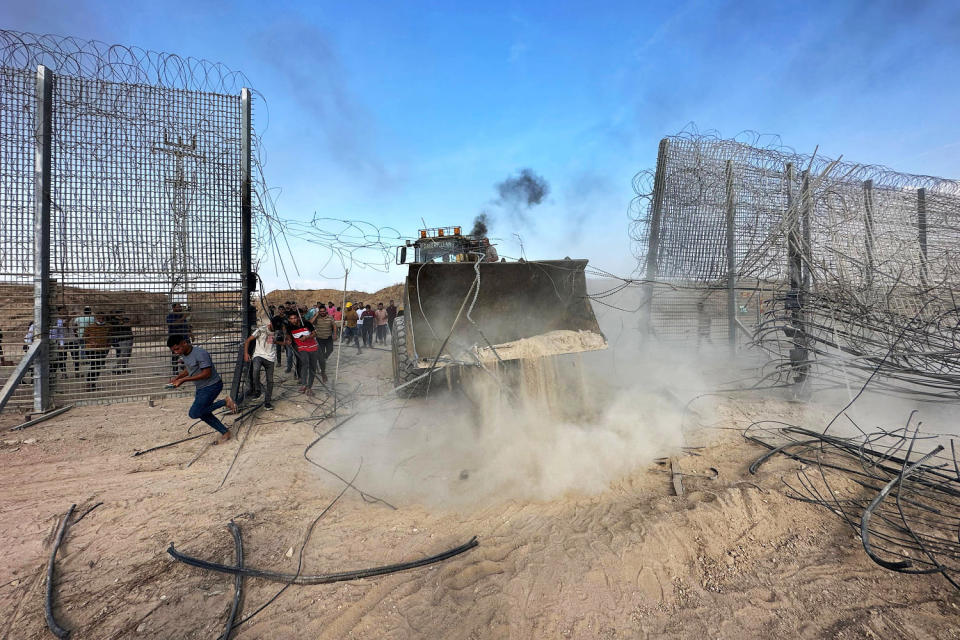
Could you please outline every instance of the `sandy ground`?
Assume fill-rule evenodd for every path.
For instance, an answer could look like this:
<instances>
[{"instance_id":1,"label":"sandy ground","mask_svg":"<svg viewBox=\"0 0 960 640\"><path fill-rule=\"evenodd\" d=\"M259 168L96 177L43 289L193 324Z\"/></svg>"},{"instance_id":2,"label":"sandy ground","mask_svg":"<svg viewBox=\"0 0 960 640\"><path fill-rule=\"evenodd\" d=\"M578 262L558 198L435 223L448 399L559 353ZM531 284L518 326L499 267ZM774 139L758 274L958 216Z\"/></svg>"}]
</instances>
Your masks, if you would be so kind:
<instances>
[{"instance_id":1,"label":"sandy ground","mask_svg":"<svg viewBox=\"0 0 960 640\"><path fill-rule=\"evenodd\" d=\"M784 497L780 479L798 464L782 458L770 461L756 477L746 467L761 451L741 440L738 430L752 415L796 417L796 405L757 397L717 400L706 427L688 430L684 449L669 452L684 475L684 495L674 496L668 464L644 460L592 495L569 491L546 500L491 496L452 504L422 498L369 475L377 495L397 507L367 501L349 490L320 521L303 554L304 574L378 566L434 554L479 536L479 547L441 564L383 577L329 585L290 588L267 609L234 631L237 638L900 638L960 638L960 598L941 577L893 574L871 563L852 534L833 515ZM187 435L186 399L167 399L150 408L144 403L81 407L22 432L6 433L0 453L0 639L48 638L43 612L44 570L58 518L75 502L80 512L98 502L104 503L70 529L57 561L56 612L75 638L215 638L221 633L233 595L233 578L175 563L165 551L172 540L181 551L216 561L233 563L233 543L225 525L232 519L242 528L247 565L293 573L306 529L344 485L304 460L303 449L332 423L285 421L327 410L299 396L291 380L280 386L276 412L264 412L229 445L212 447L209 436L135 458L131 453ZM378 399L389 387L389 352L369 351L343 360L339 387L351 390L355 401ZM320 442L310 456L350 478L361 461L332 455L350 434L348 422L339 441ZM242 612L247 615L276 593L280 585L248 578ZM439 483L483 483L481 471L460 478L457 459ZM390 456L373 445L362 466L372 472ZM409 411L425 401L387 403ZM17 417L3 416L8 427Z\"/></svg>"}]
</instances>

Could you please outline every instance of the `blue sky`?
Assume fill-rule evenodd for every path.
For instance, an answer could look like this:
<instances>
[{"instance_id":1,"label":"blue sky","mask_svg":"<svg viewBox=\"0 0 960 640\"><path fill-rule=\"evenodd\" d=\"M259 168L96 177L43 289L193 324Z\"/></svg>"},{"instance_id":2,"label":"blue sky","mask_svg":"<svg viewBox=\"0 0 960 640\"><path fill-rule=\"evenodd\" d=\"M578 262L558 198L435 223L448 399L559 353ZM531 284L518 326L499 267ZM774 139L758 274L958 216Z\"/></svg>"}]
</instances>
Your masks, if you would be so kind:
<instances>
[{"instance_id":1,"label":"blue sky","mask_svg":"<svg viewBox=\"0 0 960 640\"><path fill-rule=\"evenodd\" d=\"M634 269L627 229L632 175L655 164L657 140L689 125L731 136L745 130L777 134L794 149L884 165L903 171L959 178L960 127L955 116L960 97L955 78L960 55L960 2L705 2L515 3L255 2L42 2L0 9L3 28L88 38L215 60L244 72L268 104L257 106L255 117L266 152L266 174L283 218L302 219L317 216L363 220L413 235L423 217L430 226L468 225L484 207L494 214L491 233L502 255L518 256L518 234L529 258L585 257L598 266L626 276ZM526 167L549 182L550 195L523 220L495 207L496 184ZM291 273L292 286L340 286L343 270L327 265L318 251L294 242L299 275ZM403 271L380 272L356 267L350 274L350 286L371 289L402 280ZM272 263L260 267L268 286L286 286Z\"/></svg>"}]
</instances>

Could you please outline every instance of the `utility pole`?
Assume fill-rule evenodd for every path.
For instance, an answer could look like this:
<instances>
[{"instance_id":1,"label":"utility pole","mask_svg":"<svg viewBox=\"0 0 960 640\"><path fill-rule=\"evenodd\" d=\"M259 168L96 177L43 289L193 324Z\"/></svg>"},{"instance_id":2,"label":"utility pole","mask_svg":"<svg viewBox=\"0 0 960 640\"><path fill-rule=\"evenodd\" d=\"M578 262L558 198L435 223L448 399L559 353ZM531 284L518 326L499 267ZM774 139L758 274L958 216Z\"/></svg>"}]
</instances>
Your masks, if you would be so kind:
<instances>
[{"instance_id":1,"label":"utility pole","mask_svg":"<svg viewBox=\"0 0 960 640\"><path fill-rule=\"evenodd\" d=\"M172 188L171 210L174 218L175 234L170 265L170 297L172 303L176 293L181 292L185 298L188 291L187 229L187 218L190 206L189 191L197 185L194 179L188 178L185 166L185 158L191 158L201 160L205 157L197 151L196 135L192 136L189 143L184 142L182 136L177 136L176 142L165 132L163 142L155 147L154 151L171 156L175 159L174 176L163 181Z\"/></svg>"}]
</instances>

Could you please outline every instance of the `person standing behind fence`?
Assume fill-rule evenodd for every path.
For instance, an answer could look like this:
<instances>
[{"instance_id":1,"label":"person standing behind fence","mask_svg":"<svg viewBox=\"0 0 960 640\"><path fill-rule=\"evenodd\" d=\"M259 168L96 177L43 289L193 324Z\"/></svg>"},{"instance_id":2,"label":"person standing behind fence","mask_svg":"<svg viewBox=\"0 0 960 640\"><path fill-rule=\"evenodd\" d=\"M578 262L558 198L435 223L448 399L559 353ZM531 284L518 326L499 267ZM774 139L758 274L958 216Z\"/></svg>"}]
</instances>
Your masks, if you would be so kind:
<instances>
[{"instance_id":1,"label":"person standing behind fence","mask_svg":"<svg viewBox=\"0 0 960 640\"><path fill-rule=\"evenodd\" d=\"M97 390L97 382L106 360L111 344L111 327L106 323L106 319L103 313L97 312L94 317L94 322L84 327L84 354L88 364L87 378L87 392L93 392Z\"/></svg>"},{"instance_id":2,"label":"person standing behind fence","mask_svg":"<svg viewBox=\"0 0 960 640\"><path fill-rule=\"evenodd\" d=\"M246 341L245 346L249 346L251 342L256 341L252 359L247 349L243 352L245 361L252 361L252 370L250 380L250 394L254 399L261 394L260 373L261 369L264 369L266 381L264 409L273 411L272 398L276 353L276 332L272 320L263 325L259 325Z\"/></svg>"},{"instance_id":3,"label":"person standing behind fence","mask_svg":"<svg viewBox=\"0 0 960 640\"><path fill-rule=\"evenodd\" d=\"M319 362L319 346L314 333L314 327L310 322L301 320L302 315L295 310L287 313L288 325L287 330L294 344L300 365L300 380L301 386L299 391L309 396L313 395L312 387Z\"/></svg>"},{"instance_id":4,"label":"person standing behind fence","mask_svg":"<svg viewBox=\"0 0 960 640\"><path fill-rule=\"evenodd\" d=\"M24 353L28 352L30 347L34 340L35 336L35 323L31 322L24 337L24 342L23 349ZM34 370L32 365L28 371L31 379L28 381L25 374L23 380L25 384L32 384L33 374Z\"/></svg>"},{"instance_id":5,"label":"person standing behind fence","mask_svg":"<svg viewBox=\"0 0 960 640\"><path fill-rule=\"evenodd\" d=\"M322 384L326 384L328 380L326 373L326 363L333 350L333 345L337 335L337 324L328 312L327 308L321 306L314 324L315 332L319 347L319 363L321 379Z\"/></svg>"},{"instance_id":6,"label":"person standing behind fence","mask_svg":"<svg viewBox=\"0 0 960 640\"><path fill-rule=\"evenodd\" d=\"M389 331L392 337L394 322L398 314L398 310L393 300L391 299L388 306L386 308Z\"/></svg>"},{"instance_id":7,"label":"person standing behind fence","mask_svg":"<svg viewBox=\"0 0 960 640\"><path fill-rule=\"evenodd\" d=\"M120 355L120 350L117 331L116 330L121 321L122 312L115 309L106 316L106 321L110 329L110 347L113 349L115 357L115 361L119 361Z\"/></svg>"},{"instance_id":8,"label":"person standing behind fence","mask_svg":"<svg viewBox=\"0 0 960 640\"><path fill-rule=\"evenodd\" d=\"M227 441L232 437L229 430L212 412L226 405L233 414L237 411L237 403L228 395L222 400L216 400L223 388L223 384L210 355L205 349L192 345L188 338L182 335L172 335L168 337L167 344L176 359L183 362L184 369L169 381L175 388L186 382L195 382L195 399L188 413L190 418L202 420L222 435L213 444L219 444Z\"/></svg>"},{"instance_id":9,"label":"person standing behind fence","mask_svg":"<svg viewBox=\"0 0 960 640\"><path fill-rule=\"evenodd\" d=\"M51 320L49 331L49 359L51 368L50 371L51 378L57 375L57 372L62 370L66 375L66 358L64 332L64 326L65 322L63 317L64 311L63 306L58 306L56 310L57 312L57 317Z\"/></svg>"},{"instance_id":10,"label":"person standing behind fence","mask_svg":"<svg viewBox=\"0 0 960 640\"><path fill-rule=\"evenodd\" d=\"M75 329L77 342L74 354L78 361L81 359L86 360L86 355L84 352L84 332L86 327L95 321L90 307L86 305L83 309L83 314L73 319L72 324ZM79 377L79 371L75 369L76 377Z\"/></svg>"},{"instance_id":11,"label":"person standing behind fence","mask_svg":"<svg viewBox=\"0 0 960 640\"><path fill-rule=\"evenodd\" d=\"M62 366L65 378L69 376L67 372L67 359L72 357L74 368L74 377L79 377L80 360L79 347L75 332L72 325L72 321L65 306L57 306L57 326L62 336L59 342L60 346Z\"/></svg>"},{"instance_id":12,"label":"person standing behind fence","mask_svg":"<svg viewBox=\"0 0 960 640\"><path fill-rule=\"evenodd\" d=\"M118 375L126 373L130 373L129 363L132 352L133 342L134 341L131 321L129 317L123 316L122 311L113 327L114 337L116 344L117 361L114 371L114 375Z\"/></svg>"},{"instance_id":13,"label":"person standing behind fence","mask_svg":"<svg viewBox=\"0 0 960 640\"><path fill-rule=\"evenodd\" d=\"M172 306L172 311L166 315L166 322L168 329L168 337L176 335L181 336L185 336L189 341L192 333L188 317L180 303L174 303ZM174 377L179 373L179 356L175 354L171 357L171 361Z\"/></svg>"}]
</instances>

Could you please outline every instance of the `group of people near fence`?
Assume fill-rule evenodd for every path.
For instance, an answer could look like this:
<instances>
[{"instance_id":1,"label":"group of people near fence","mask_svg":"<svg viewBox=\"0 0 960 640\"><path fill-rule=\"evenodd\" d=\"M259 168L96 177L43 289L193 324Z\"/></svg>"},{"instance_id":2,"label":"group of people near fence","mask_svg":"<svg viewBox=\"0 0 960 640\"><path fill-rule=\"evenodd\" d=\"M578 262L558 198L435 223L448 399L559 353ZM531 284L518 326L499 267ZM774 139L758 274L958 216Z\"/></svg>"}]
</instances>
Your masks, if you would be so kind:
<instances>
[{"instance_id":1,"label":"group of people near fence","mask_svg":"<svg viewBox=\"0 0 960 640\"><path fill-rule=\"evenodd\" d=\"M115 310L108 314L100 310L95 311L86 305L81 314L75 317L70 316L65 306L57 306L56 317L51 319L48 338L50 342L50 376L69 378L68 363L72 359L73 377L81 378L81 368L85 365L86 391L97 391L100 375L106 367L106 363L111 350L116 354L113 375L124 375L132 372L129 366L134 338L131 320L120 310ZM31 322L24 336L23 352L28 351L36 336L35 324ZM32 378L29 374L24 381L29 384Z\"/></svg>"},{"instance_id":2,"label":"group of people near fence","mask_svg":"<svg viewBox=\"0 0 960 640\"><path fill-rule=\"evenodd\" d=\"M259 318L243 347L243 357L249 368L249 396L255 398L264 395L264 409L273 410L274 373L282 364L284 352L287 356L287 374L295 370L300 384L299 391L308 396L314 396L312 387L318 376L322 384L328 383L327 362L338 339L356 346L358 355L362 353L361 339L365 347L372 349L374 342L385 345L399 311L391 299L388 306L348 302L342 310L331 301L326 304L320 302L308 309L292 301L269 306L267 315ZM235 400L228 394L221 400L217 399L223 389L223 382L209 353L200 346L192 344L189 316L180 305L174 305L166 320L169 333L167 342L175 369L170 384L174 389L187 382L195 384L195 399L189 411L190 418L202 420L221 434L217 443L229 440L232 434L213 412L225 406L233 412L237 411ZM85 323L84 329L87 333L91 325Z\"/></svg>"},{"instance_id":3,"label":"group of people near fence","mask_svg":"<svg viewBox=\"0 0 960 640\"><path fill-rule=\"evenodd\" d=\"M341 339L345 342L354 341L358 354L362 353L360 341L367 347L372 347L374 342L386 345L388 333L398 313L394 300L390 300L388 307L378 302L376 310L369 304L347 302L343 309L330 301L325 304L319 301L309 309L292 301L268 308L268 316L260 320L245 343L244 358L249 364L250 393L253 398L264 394L264 408L272 410L274 372L282 365L284 352L287 358L285 373L289 374L294 372L300 383L299 392L313 396L313 386L317 377L324 384L328 383L327 362L333 351L335 342ZM261 372L266 382L261 384Z\"/></svg>"}]
</instances>

